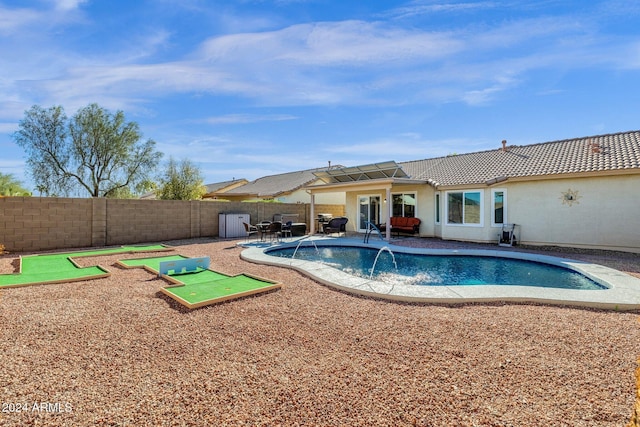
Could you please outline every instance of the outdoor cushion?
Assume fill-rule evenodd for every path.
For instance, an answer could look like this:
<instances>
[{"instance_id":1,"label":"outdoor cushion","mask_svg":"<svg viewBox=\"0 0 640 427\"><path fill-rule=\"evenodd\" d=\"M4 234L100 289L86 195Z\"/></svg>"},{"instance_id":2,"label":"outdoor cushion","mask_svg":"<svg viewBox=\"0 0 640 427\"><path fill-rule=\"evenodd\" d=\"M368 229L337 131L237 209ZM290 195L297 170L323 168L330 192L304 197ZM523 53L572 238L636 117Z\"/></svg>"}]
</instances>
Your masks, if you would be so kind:
<instances>
[{"instance_id":1,"label":"outdoor cushion","mask_svg":"<svg viewBox=\"0 0 640 427\"><path fill-rule=\"evenodd\" d=\"M414 234L419 232L419 226L421 222L420 218L410 217L390 217L391 231L396 232L412 233Z\"/></svg>"}]
</instances>

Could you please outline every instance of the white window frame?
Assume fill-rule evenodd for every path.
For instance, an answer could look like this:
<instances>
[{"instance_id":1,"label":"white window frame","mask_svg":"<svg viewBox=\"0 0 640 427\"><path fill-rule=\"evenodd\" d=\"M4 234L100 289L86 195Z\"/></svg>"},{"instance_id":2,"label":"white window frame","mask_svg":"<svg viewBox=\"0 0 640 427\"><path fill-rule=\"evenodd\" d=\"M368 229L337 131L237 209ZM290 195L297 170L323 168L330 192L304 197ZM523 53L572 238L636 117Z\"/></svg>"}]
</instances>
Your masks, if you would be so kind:
<instances>
[{"instance_id":1,"label":"white window frame","mask_svg":"<svg viewBox=\"0 0 640 427\"><path fill-rule=\"evenodd\" d=\"M496 188L491 190L491 227L502 227L502 225L508 223L507 212L507 190L502 188ZM499 193L499 192L503 193L503 223L495 223L495 193Z\"/></svg>"},{"instance_id":2,"label":"white window frame","mask_svg":"<svg viewBox=\"0 0 640 427\"><path fill-rule=\"evenodd\" d=\"M378 218L379 221L383 221L386 215L385 211L387 202L382 194L373 193L366 194L357 194L357 206L358 214L357 212L358 220L356 225L355 223L356 230L359 232L366 232L366 228L360 228L360 213L361 205L360 203L362 198L368 198L368 204L367 204L370 214L371 204L371 199L377 197L379 200L379 207L378 205L379 212L377 212ZM372 218L368 218L369 221Z\"/></svg>"},{"instance_id":3,"label":"white window frame","mask_svg":"<svg viewBox=\"0 0 640 427\"><path fill-rule=\"evenodd\" d=\"M456 190L446 191L444 199L445 199L445 222L447 226L474 227L484 227L484 191L479 189L470 189L468 190ZM464 206L465 194L470 193L478 193L480 196L480 203L479 210L480 214L479 223L464 223ZM449 223L449 193L462 193L463 197L463 201L462 204L463 208L462 215L462 223Z\"/></svg>"}]
</instances>

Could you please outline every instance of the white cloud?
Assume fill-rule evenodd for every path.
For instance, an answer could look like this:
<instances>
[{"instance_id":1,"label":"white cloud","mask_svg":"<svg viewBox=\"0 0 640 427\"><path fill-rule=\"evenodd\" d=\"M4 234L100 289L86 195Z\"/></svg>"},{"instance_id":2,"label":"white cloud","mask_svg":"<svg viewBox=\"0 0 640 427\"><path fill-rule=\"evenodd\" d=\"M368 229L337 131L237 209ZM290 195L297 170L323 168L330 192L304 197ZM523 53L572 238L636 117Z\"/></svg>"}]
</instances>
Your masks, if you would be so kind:
<instances>
[{"instance_id":1,"label":"white cloud","mask_svg":"<svg viewBox=\"0 0 640 427\"><path fill-rule=\"evenodd\" d=\"M18 124L16 123L4 123L0 122L0 133L4 134L7 133L12 133L18 130Z\"/></svg>"},{"instance_id":2,"label":"white cloud","mask_svg":"<svg viewBox=\"0 0 640 427\"><path fill-rule=\"evenodd\" d=\"M412 1L408 5L393 9L386 13L385 15L397 18L408 18L423 15L429 15L437 13L446 13L453 12L458 13L470 11L475 11L483 9L492 9L500 6L495 2L473 2L451 3L436 3L421 1Z\"/></svg>"},{"instance_id":3,"label":"white cloud","mask_svg":"<svg viewBox=\"0 0 640 427\"><path fill-rule=\"evenodd\" d=\"M144 60L151 57L163 49L171 43L172 32L159 28L155 29L141 34L127 44L125 49L121 49L108 56L108 60L112 61L118 64L129 64Z\"/></svg>"},{"instance_id":4,"label":"white cloud","mask_svg":"<svg viewBox=\"0 0 640 427\"><path fill-rule=\"evenodd\" d=\"M79 9L80 5L81 5L87 2L87 0L53 0L54 5L56 9L64 11L69 11Z\"/></svg>"},{"instance_id":5,"label":"white cloud","mask_svg":"<svg viewBox=\"0 0 640 427\"><path fill-rule=\"evenodd\" d=\"M436 102L461 102L478 105L490 102L502 92L518 87L532 70L555 68L566 70L599 66L637 68L640 49L631 43L613 49L578 20L546 18L508 21L491 28L481 26L436 31L400 26L389 22L341 21L292 25L278 30L235 34L212 37L174 61L150 63L150 55L171 42L173 34L161 29L140 35L129 49L116 51L94 58L83 56L71 49L56 44L32 51L21 61L14 61L5 69L6 79L0 82L0 97L13 100L20 114L32 103L63 104L67 108L76 109L90 102L99 102L107 107L141 111L150 99L176 94L208 94L241 96L260 105L392 105ZM44 14L26 10L2 10L12 16L8 20L0 12L0 31L26 25L42 18ZM406 6L414 11L483 8L494 7L492 2L445 4L414 2ZM242 122L250 118L240 116L225 116L212 119L219 122ZM66 11L78 8L83 2L71 0L57 4ZM636 52L623 64L619 64L620 52Z\"/></svg>"},{"instance_id":6,"label":"white cloud","mask_svg":"<svg viewBox=\"0 0 640 427\"><path fill-rule=\"evenodd\" d=\"M281 121L296 120L297 116L283 114L273 115L242 114L230 114L222 116L210 117L204 120L208 123L213 125L224 124L243 124L270 121Z\"/></svg>"},{"instance_id":7,"label":"white cloud","mask_svg":"<svg viewBox=\"0 0 640 427\"><path fill-rule=\"evenodd\" d=\"M41 16L39 12L29 9L24 8L20 9L11 9L0 6L0 34L10 35L17 30L38 21Z\"/></svg>"},{"instance_id":8,"label":"white cloud","mask_svg":"<svg viewBox=\"0 0 640 427\"><path fill-rule=\"evenodd\" d=\"M631 42L624 53L617 58L617 64L621 70L636 70L640 69L640 42Z\"/></svg>"},{"instance_id":9,"label":"white cloud","mask_svg":"<svg viewBox=\"0 0 640 427\"><path fill-rule=\"evenodd\" d=\"M426 138L416 132L406 132L398 134L371 140L355 141L348 144L337 144L321 148L325 156L337 160L333 163L342 163L346 165L362 164L393 160L400 162L445 156L458 151L458 153L484 149L496 145L491 142L458 138L434 139ZM403 146L402 151L390 150L390 147L396 147Z\"/></svg>"},{"instance_id":10,"label":"white cloud","mask_svg":"<svg viewBox=\"0 0 640 427\"><path fill-rule=\"evenodd\" d=\"M212 63L243 62L249 61L260 66L283 63L300 66L318 66L322 67L382 65L393 66L394 61L403 62L439 58L451 55L460 50L460 43L447 33L435 33L420 31L411 31L379 23L372 23L360 21L341 21L294 25L280 30L268 32L237 34L213 38L204 43L201 49L202 58Z\"/></svg>"},{"instance_id":11,"label":"white cloud","mask_svg":"<svg viewBox=\"0 0 640 427\"><path fill-rule=\"evenodd\" d=\"M76 21L79 17L78 11L80 5L86 2L86 0L51 0L52 9L18 8L11 8L5 7L0 4L0 35L4 35L18 38L23 37L32 38L40 36L49 29L65 24Z\"/></svg>"},{"instance_id":12,"label":"white cloud","mask_svg":"<svg viewBox=\"0 0 640 427\"><path fill-rule=\"evenodd\" d=\"M24 182L25 176L25 169L26 165L24 161L11 159L0 159L0 172L7 174L12 174L17 179Z\"/></svg>"}]
</instances>

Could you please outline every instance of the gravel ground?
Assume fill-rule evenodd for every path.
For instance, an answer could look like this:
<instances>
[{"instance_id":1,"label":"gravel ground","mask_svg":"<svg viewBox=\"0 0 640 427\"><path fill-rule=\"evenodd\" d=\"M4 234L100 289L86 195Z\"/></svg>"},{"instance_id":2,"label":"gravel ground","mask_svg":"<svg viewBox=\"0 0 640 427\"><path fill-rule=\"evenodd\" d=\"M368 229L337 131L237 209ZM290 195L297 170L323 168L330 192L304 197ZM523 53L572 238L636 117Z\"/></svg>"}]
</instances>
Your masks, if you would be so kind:
<instances>
[{"instance_id":1,"label":"gravel ground","mask_svg":"<svg viewBox=\"0 0 640 427\"><path fill-rule=\"evenodd\" d=\"M114 273L108 279L0 290L1 426L203 426L207 425L286 426L304 425L330 426L623 426L629 421L634 403L634 372L639 354L640 326L638 313L619 313L575 308L517 304L494 304L451 306L401 304L357 297L329 289L291 270L248 263L239 259L240 248L230 241L193 240L176 243L176 252L189 256L212 256L212 268L230 274L248 272L282 282L280 291L190 311L183 309L157 291L165 283L140 269L122 270L113 264L124 255L81 260L82 265L100 263ZM563 255L582 259L592 257L638 276L640 266L637 255L577 251ZM13 272L15 255L0 256L0 272ZM403 239L403 245L448 244L427 239Z\"/></svg>"}]
</instances>

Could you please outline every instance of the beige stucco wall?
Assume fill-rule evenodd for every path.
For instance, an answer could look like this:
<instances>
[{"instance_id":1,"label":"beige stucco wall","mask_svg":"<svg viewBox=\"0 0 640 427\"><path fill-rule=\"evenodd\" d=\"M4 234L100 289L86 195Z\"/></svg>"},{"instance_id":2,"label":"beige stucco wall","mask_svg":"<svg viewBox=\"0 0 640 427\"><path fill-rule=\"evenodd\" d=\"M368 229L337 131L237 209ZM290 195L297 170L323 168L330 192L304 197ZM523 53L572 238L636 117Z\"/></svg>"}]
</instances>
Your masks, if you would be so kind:
<instances>
[{"instance_id":1,"label":"beige stucco wall","mask_svg":"<svg viewBox=\"0 0 640 427\"><path fill-rule=\"evenodd\" d=\"M405 185L399 186L395 185L391 191L391 194L416 192L416 216L422 220L420 227L420 236L434 236L434 192L433 187L425 185ZM384 201L386 198L386 189L368 189L370 190L352 191L346 193L346 215L349 219L347 226L347 231L356 231L358 226L360 216L358 198L361 196L379 196L382 203L381 222L387 222L388 204Z\"/></svg>"},{"instance_id":2,"label":"beige stucco wall","mask_svg":"<svg viewBox=\"0 0 640 427\"><path fill-rule=\"evenodd\" d=\"M310 203L311 197L309 193L304 189L299 189L289 194L278 197L275 199L282 203L299 203L306 204ZM315 196L315 203L319 204L338 205L344 205L345 201L345 194L340 192L338 193L320 193Z\"/></svg>"},{"instance_id":3,"label":"beige stucco wall","mask_svg":"<svg viewBox=\"0 0 640 427\"><path fill-rule=\"evenodd\" d=\"M640 186L640 176L619 176L615 177L572 179L521 183L509 186L508 201L509 221L521 224L522 242L533 244L555 244L576 247L586 246L625 250L640 251L640 201L638 197ZM573 203L563 202L563 194L569 191L576 192L578 198Z\"/></svg>"},{"instance_id":4,"label":"beige stucco wall","mask_svg":"<svg viewBox=\"0 0 640 427\"><path fill-rule=\"evenodd\" d=\"M559 179L517 182L504 182L493 187L471 188L466 190L478 190L483 192L483 226L469 225L450 225L446 223L446 191L441 191L442 209L441 215L442 224L433 230L435 235L444 239L489 242L497 241L500 228L491 225L491 189L504 189L507 195L506 221L520 225L517 231L518 240L525 244L599 248L640 252L640 203L637 196L640 185L640 177L629 175L619 176ZM571 202L564 199L564 195L570 192L576 195L576 199Z\"/></svg>"},{"instance_id":5,"label":"beige stucco wall","mask_svg":"<svg viewBox=\"0 0 640 427\"><path fill-rule=\"evenodd\" d=\"M416 216L421 219L420 235L424 237L439 237L443 239L492 243L497 241L501 227L492 224L492 190L502 190L506 192L506 222L518 224L517 235L519 242L526 244L597 248L640 252L640 175L618 175L605 177L577 177L522 181L505 181L493 186L480 185L475 187L464 187L465 191L481 191L483 200L481 225L468 225L448 224L446 207L447 191L460 191L460 189L436 189L429 185L413 185L393 186L391 193L416 191L417 195ZM350 220L347 226L349 231L355 231L358 225L359 213L358 197L362 195L378 195L383 201L386 197L386 189L363 186L363 190L346 191L346 214ZM435 193L440 194L440 224L435 223ZM575 195L575 200L569 202L563 197L570 192ZM387 208L385 203L381 220L384 222Z\"/></svg>"}]
</instances>

